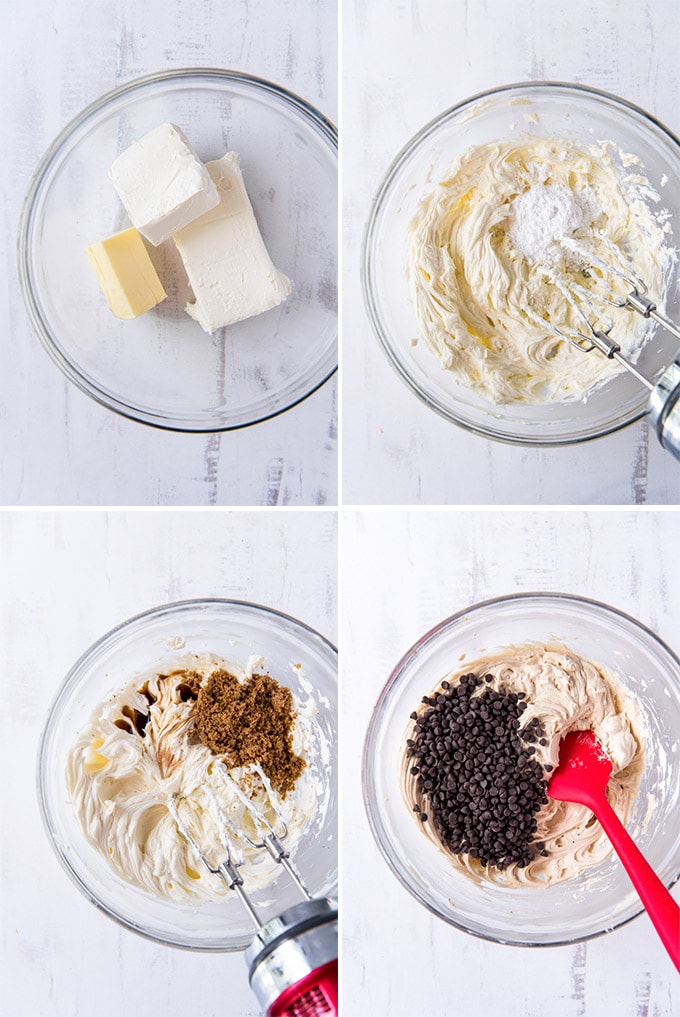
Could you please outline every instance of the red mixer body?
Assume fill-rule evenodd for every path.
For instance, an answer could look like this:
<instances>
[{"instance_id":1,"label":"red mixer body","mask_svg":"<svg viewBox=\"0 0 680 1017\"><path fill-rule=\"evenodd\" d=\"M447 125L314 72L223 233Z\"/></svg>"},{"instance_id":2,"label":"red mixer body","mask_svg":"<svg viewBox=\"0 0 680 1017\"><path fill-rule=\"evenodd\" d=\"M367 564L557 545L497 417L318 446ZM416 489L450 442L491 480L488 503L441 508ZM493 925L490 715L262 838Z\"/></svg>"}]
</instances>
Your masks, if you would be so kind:
<instances>
[{"instance_id":1,"label":"red mixer body","mask_svg":"<svg viewBox=\"0 0 680 1017\"><path fill-rule=\"evenodd\" d=\"M268 1009L266 1017L338 1017L338 963L336 959L317 968L295 983L286 988Z\"/></svg>"},{"instance_id":2,"label":"red mixer body","mask_svg":"<svg viewBox=\"0 0 680 1017\"><path fill-rule=\"evenodd\" d=\"M338 1017L338 923L337 902L328 898L316 899L309 898L283 911L261 927L246 951L246 960L249 966L249 981L266 1017Z\"/></svg>"}]
</instances>

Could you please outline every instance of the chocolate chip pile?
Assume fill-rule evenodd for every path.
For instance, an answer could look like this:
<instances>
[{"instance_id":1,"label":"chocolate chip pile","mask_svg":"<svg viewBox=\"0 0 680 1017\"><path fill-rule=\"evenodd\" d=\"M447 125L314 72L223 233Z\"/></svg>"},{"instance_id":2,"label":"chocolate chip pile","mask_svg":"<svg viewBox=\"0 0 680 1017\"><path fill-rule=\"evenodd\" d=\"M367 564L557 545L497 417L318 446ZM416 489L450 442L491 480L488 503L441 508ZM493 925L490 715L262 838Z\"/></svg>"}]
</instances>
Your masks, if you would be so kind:
<instances>
[{"instance_id":1,"label":"chocolate chip pile","mask_svg":"<svg viewBox=\"0 0 680 1017\"><path fill-rule=\"evenodd\" d=\"M532 757L536 751L534 743L547 744L540 723L536 718L522 728L520 719L527 706L525 694L497 691L488 687L493 676L479 677L469 673L452 685L445 680L438 691L422 700L426 709L410 714L415 722L413 736L407 740L406 756L412 761L411 774L417 777L416 786L421 802L413 806L423 822L429 819L443 844L455 854L467 854L485 866L490 865L504 870L510 863L525 867L539 854L548 855L543 842L532 842L537 828L536 814L541 806L548 801L542 767Z\"/></svg>"}]
</instances>

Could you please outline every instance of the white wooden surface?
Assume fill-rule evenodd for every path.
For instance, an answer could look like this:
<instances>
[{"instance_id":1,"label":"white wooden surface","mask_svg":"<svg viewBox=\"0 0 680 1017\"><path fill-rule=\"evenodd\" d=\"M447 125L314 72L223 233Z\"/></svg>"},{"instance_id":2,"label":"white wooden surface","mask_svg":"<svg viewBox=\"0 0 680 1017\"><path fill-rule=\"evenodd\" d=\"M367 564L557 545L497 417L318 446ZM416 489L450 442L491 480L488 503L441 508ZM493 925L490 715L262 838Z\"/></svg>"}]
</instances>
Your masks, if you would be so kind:
<instances>
[{"instance_id":1,"label":"white wooden surface","mask_svg":"<svg viewBox=\"0 0 680 1017\"><path fill-rule=\"evenodd\" d=\"M363 739L373 705L394 665L415 640L439 621L481 599L526 590L555 590L589 595L630 612L661 635L677 652L680 648L680 518L676 512L547 512L373 511L343 513L342 538L344 568L341 643L343 706L343 929L344 1017L557 1017L673 1017L680 1012L680 981L645 915L606 937L576 946L536 950L500 946L470 937L430 915L393 877L373 842L362 805L360 767Z\"/></svg>"},{"instance_id":2,"label":"white wooden surface","mask_svg":"<svg viewBox=\"0 0 680 1017\"><path fill-rule=\"evenodd\" d=\"M577 448L537 450L505 446L469 435L427 409L396 376L379 347L364 311L359 279L361 237L373 197L391 161L407 141L430 119L467 97L494 86L530 79L573 80L617 93L651 111L677 133L680 129L680 22L676 0L642 0L634 5L608 0L392 0L345 0L343 8L343 199L344 203L343 362L343 500L349 504L586 504L677 503L680 499L680 467L660 449L643 422L621 433Z\"/></svg>"},{"instance_id":3,"label":"white wooden surface","mask_svg":"<svg viewBox=\"0 0 680 1017\"><path fill-rule=\"evenodd\" d=\"M53 854L39 819L35 790L36 748L47 708L70 665L97 638L115 624L140 611L172 600L203 596L231 596L263 603L293 614L336 642L336 513L322 510L306 512L153 511L149 512L4 512L0 514L0 769L4 775L0 785L0 1016L8 1017L154 1017L254 1017L260 1012L247 984L247 970L241 954L201 955L159 946L123 929L95 909L73 886Z\"/></svg>"},{"instance_id":4,"label":"white wooden surface","mask_svg":"<svg viewBox=\"0 0 680 1017\"><path fill-rule=\"evenodd\" d=\"M87 104L117 85L151 71L186 66L222 66L262 76L288 87L337 121L337 5L335 0L263 0L253 3L218 0L92 0L82 3L71 0L0 0L4 50L0 66L0 129L5 157L0 221L0 504L50 505L185 505L333 504L337 503L336 386L335 378L298 407L273 420L241 431L218 435L187 435L162 432L119 418L76 390L50 361L28 323L18 285L15 250L18 220L23 198L41 155L58 132Z\"/></svg>"}]
</instances>

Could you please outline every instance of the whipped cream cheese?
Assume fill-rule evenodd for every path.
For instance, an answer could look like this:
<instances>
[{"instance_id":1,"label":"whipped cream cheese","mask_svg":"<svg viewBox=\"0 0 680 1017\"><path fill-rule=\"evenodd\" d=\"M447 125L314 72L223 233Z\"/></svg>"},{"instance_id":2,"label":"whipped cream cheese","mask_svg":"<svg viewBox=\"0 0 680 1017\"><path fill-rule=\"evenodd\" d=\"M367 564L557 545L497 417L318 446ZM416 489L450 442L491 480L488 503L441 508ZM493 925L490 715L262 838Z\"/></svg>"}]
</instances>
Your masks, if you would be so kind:
<instances>
[{"instance_id":1,"label":"whipped cream cheese","mask_svg":"<svg viewBox=\"0 0 680 1017\"><path fill-rule=\"evenodd\" d=\"M97 706L87 727L80 733L68 756L67 777L73 809L88 840L114 867L125 880L149 892L180 902L219 900L230 893L222 879L208 871L178 829L171 810L172 802L213 866L225 859L222 816L226 818L226 831L247 890L270 887L282 871L266 850L257 850L247 841L244 831L257 840L249 812L233 785L232 780L258 805L276 829L280 827L266 787L252 767L235 767L225 776L224 764L198 740L192 715L194 703L187 693L186 671L198 672L205 680L214 669L225 668L243 681L262 665L262 657L252 656L244 667L208 655L174 654L161 675L157 670L142 674ZM294 788L284 798L272 791L274 802L289 830L284 844L292 854L308 826L324 814L329 795L327 771L328 745L316 719L317 709L311 695L301 701L294 698L293 750L308 761Z\"/></svg>"},{"instance_id":2,"label":"whipped cream cheese","mask_svg":"<svg viewBox=\"0 0 680 1017\"><path fill-rule=\"evenodd\" d=\"M623 369L614 361L596 354L586 355L552 332L555 326L572 334L585 328L576 303L596 328L612 328L624 354L635 355L649 330L648 322L626 309L614 309L600 300L569 299L560 283L577 284L590 293L626 295L631 287L613 274L604 278L589 253L609 262L627 258L661 305L676 254L667 246L669 227L665 210L651 211L659 199L640 172L638 158L621 152L613 143L579 144L558 138L527 136L480 145L467 150L451 167L447 176L424 198L411 224L408 276L419 338L434 352L442 367L492 403L544 403L580 400ZM546 229L544 245L536 234Z\"/></svg>"},{"instance_id":3,"label":"whipped cream cheese","mask_svg":"<svg viewBox=\"0 0 680 1017\"><path fill-rule=\"evenodd\" d=\"M174 240L181 255L196 302L187 304L186 310L208 333L269 310L284 301L291 291L291 284L288 278L274 267L259 230L245 187L236 153L229 152L222 159L207 163L206 167L218 191L219 205L175 234Z\"/></svg>"},{"instance_id":4,"label":"whipped cream cheese","mask_svg":"<svg viewBox=\"0 0 680 1017\"><path fill-rule=\"evenodd\" d=\"M624 824L629 816L644 766L645 729L640 712L630 696L610 672L563 647L525 644L476 661L446 678L453 683L463 674L492 675L491 688L526 694L528 706L522 717L522 727L537 718L545 731L546 746L536 744L534 757L544 769L546 781L558 762L560 741L572 730L592 730L613 763L613 772L607 791L610 803ZM522 867L512 864L502 871L491 866L482 867L478 859L448 852L453 867L476 879L511 887L527 886L544 887L569 879L604 860L612 852L611 844L588 808L574 803L560 802L550 799L538 812L535 840L544 842L547 856L537 855L529 865ZM402 792L408 804L422 802L404 750L401 773ZM431 823L418 825L437 846L444 850Z\"/></svg>"},{"instance_id":5,"label":"whipped cream cheese","mask_svg":"<svg viewBox=\"0 0 680 1017\"><path fill-rule=\"evenodd\" d=\"M135 142L117 157L109 171L109 175L133 225L156 247L190 222L218 204L219 198L216 188L209 174L194 152L181 129L170 123L164 123Z\"/></svg>"}]
</instances>

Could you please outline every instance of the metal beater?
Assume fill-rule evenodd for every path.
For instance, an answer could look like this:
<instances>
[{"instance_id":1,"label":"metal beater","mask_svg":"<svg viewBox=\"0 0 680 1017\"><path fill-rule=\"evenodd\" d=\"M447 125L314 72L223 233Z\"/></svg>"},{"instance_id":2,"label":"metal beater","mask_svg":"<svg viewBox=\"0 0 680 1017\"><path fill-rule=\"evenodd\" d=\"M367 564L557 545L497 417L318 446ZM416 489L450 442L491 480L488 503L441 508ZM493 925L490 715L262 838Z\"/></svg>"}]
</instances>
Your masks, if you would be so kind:
<instances>
[{"instance_id":1,"label":"metal beater","mask_svg":"<svg viewBox=\"0 0 680 1017\"><path fill-rule=\"evenodd\" d=\"M660 444L680 461L680 359L673 360L655 383L641 373L621 352L621 347L610 335L608 330L596 329L580 306L579 298L594 308L594 301L598 300L613 307L632 310L645 318L654 320L675 337L680 339L680 328L658 311L656 303L648 296L648 288L644 281L636 276L618 248L610 243L611 255L619 260L619 265L606 261L585 248L571 237L560 240L561 245L608 273L624 281L631 291L625 296L617 296L609 286L603 284L604 292L590 290L576 283L555 279L557 286L584 322L585 334L578 331L571 335L556 327L552 327L555 334L566 339L581 352L588 353L597 350L620 364L649 390L647 413L650 425L655 431ZM584 268L584 276L592 278L588 268Z\"/></svg>"},{"instance_id":2,"label":"metal beater","mask_svg":"<svg viewBox=\"0 0 680 1017\"><path fill-rule=\"evenodd\" d=\"M235 891L258 931L245 952L250 985L267 1017L337 1017L338 999L338 916L336 904L329 899L315 899L311 897L282 842L288 836L285 820L277 806L271 787L261 767L255 765L254 770L260 778L280 827L277 833L265 814L243 791L225 769L221 768L222 776L246 808L256 832L256 839L251 838L245 830L237 829L221 809L214 795L210 795L215 817L218 821L225 858L214 866L206 856L179 813L180 797L174 796L168 803L169 810L179 830L208 870L221 877L229 888ZM278 865L283 867L304 899L266 923L262 922L255 906L246 891L234 848L228 833L229 829L249 842L253 848L266 850Z\"/></svg>"}]
</instances>

